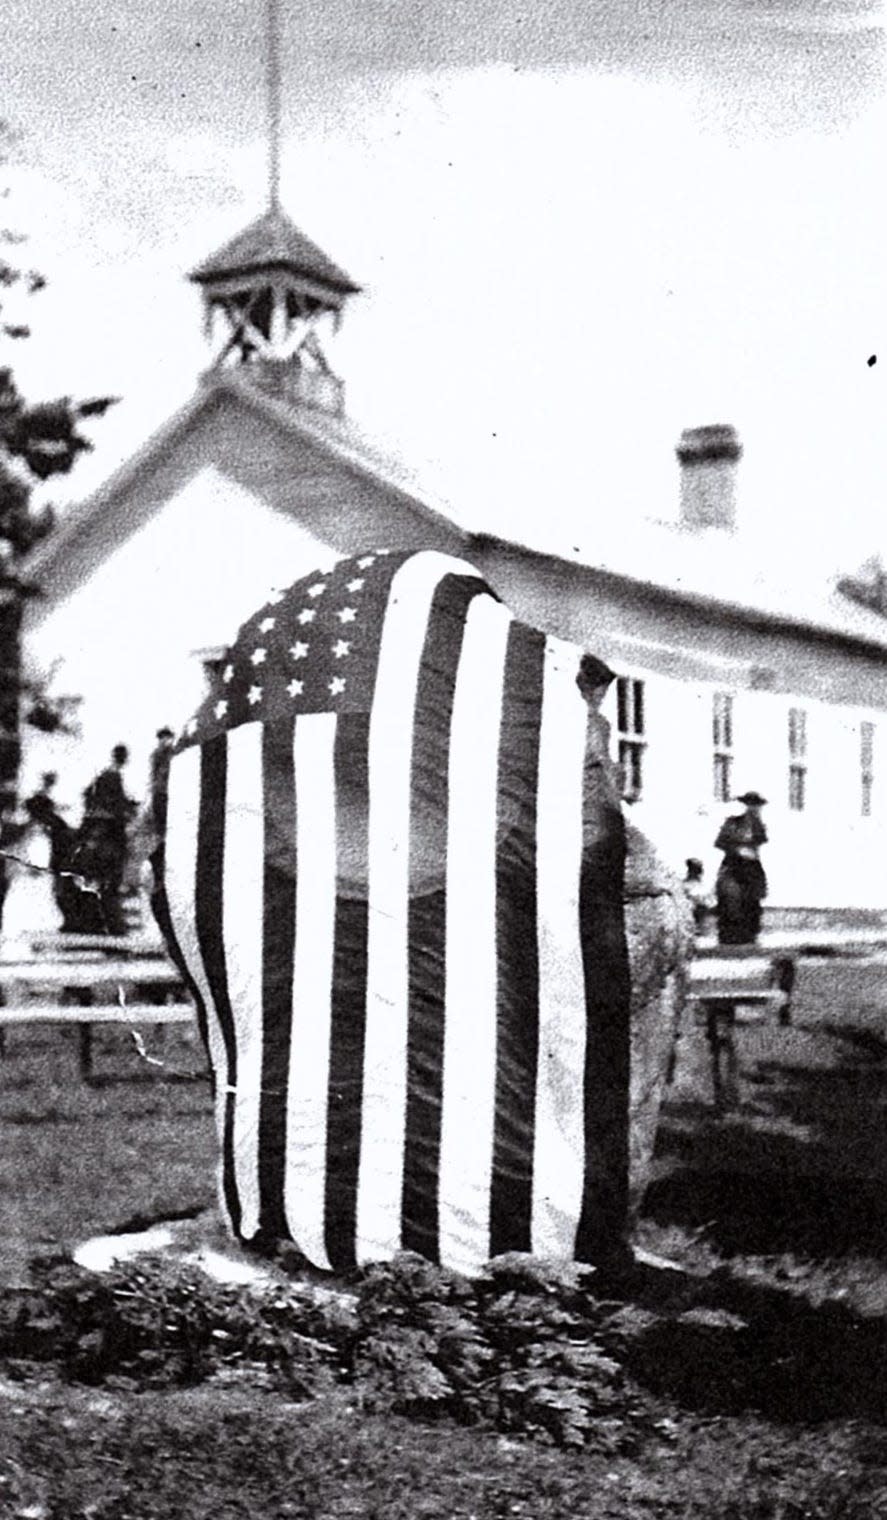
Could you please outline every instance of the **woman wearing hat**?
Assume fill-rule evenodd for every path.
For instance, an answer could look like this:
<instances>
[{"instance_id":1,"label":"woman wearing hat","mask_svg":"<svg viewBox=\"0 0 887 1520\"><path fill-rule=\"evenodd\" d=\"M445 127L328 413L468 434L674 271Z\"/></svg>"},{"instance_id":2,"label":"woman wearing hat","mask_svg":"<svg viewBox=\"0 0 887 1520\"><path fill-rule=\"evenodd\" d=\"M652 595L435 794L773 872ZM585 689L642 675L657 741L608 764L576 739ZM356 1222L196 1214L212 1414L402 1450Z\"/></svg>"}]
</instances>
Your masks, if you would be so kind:
<instances>
[{"instance_id":1,"label":"woman wearing hat","mask_svg":"<svg viewBox=\"0 0 887 1520\"><path fill-rule=\"evenodd\" d=\"M767 800L755 791L748 791L735 799L744 804L745 811L741 814L732 815L725 820L715 842L716 847L724 852L716 883L718 938L721 944L754 944L760 931L763 901L767 894L767 879L759 857L760 848L768 839L760 812Z\"/></svg>"}]
</instances>

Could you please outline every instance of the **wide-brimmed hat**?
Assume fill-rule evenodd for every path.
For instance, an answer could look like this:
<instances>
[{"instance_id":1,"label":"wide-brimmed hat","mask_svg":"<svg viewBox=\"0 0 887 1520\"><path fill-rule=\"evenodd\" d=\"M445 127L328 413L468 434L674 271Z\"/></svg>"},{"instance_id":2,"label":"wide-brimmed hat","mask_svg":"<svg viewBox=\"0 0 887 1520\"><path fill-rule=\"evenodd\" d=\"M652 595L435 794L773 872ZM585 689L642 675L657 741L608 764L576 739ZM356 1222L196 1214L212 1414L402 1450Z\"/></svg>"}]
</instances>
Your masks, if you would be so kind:
<instances>
[{"instance_id":1,"label":"wide-brimmed hat","mask_svg":"<svg viewBox=\"0 0 887 1520\"><path fill-rule=\"evenodd\" d=\"M762 806L767 804L767 799L757 792L752 790L744 793L736 797L735 800L746 805Z\"/></svg>"}]
</instances>

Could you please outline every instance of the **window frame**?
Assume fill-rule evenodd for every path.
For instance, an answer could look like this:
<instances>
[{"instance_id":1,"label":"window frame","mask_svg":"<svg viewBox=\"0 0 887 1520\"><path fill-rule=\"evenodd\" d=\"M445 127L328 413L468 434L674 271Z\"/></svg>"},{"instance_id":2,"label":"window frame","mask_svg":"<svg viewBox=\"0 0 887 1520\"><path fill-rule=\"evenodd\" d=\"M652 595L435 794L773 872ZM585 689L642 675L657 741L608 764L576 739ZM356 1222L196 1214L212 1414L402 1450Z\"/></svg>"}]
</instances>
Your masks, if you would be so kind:
<instances>
[{"instance_id":1,"label":"window frame","mask_svg":"<svg viewBox=\"0 0 887 1520\"><path fill-rule=\"evenodd\" d=\"M876 725L873 720L861 719L859 725L859 769L860 791L860 817L869 818L873 816L873 802L875 771L875 745Z\"/></svg>"},{"instance_id":2,"label":"window frame","mask_svg":"<svg viewBox=\"0 0 887 1520\"><path fill-rule=\"evenodd\" d=\"M807 786L809 766L808 759L809 750L808 739L807 708L792 705L788 710L788 808L790 812L803 812L807 810L808 790Z\"/></svg>"},{"instance_id":3,"label":"window frame","mask_svg":"<svg viewBox=\"0 0 887 1520\"><path fill-rule=\"evenodd\" d=\"M617 676L616 689L616 738L621 797L625 802L638 802L643 797L645 777L645 755L647 747L646 710L646 681L642 678L629 675Z\"/></svg>"},{"instance_id":4,"label":"window frame","mask_svg":"<svg viewBox=\"0 0 887 1520\"><path fill-rule=\"evenodd\" d=\"M729 802L732 795L732 775L735 756L734 747L735 693L717 689L712 694L712 776L714 801L721 803Z\"/></svg>"}]
</instances>

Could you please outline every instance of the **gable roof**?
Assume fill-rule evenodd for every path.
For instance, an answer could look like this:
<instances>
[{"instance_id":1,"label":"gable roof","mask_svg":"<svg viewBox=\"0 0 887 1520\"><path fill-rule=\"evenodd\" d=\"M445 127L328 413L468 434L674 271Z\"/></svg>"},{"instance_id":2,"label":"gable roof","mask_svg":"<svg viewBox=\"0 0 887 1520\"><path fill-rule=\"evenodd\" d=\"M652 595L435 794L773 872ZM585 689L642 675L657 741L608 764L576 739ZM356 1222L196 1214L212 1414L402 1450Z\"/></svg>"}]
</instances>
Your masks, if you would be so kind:
<instances>
[{"instance_id":1,"label":"gable roof","mask_svg":"<svg viewBox=\"0 0 887 1520\"><path fill-rule=\"evenodd\" d=\"M545 544L522 545L483 533L469 534L459 524L452 508L398 461L378 451L350 421L275 397L256 384L245 369L207 371L191 399L94 491L65 512L54 532L39 544L25 562L24 574L45 588L44 595L30 603L30 616L39 619L58 599L53 580L80 543L107 531L109 550L113 547L119 506L143 474L151 472L186 437L220 398L228 398L291 438L316 447L342 467L389 494L437 536L444 532L470 556L473 547L481 563L490 545L573 575L587 575L591 589L595 580L616 581L646 595L707 609L723 618L799 631L809 636L887 653L887 617L841 594L839 577L819 579L799 573L796 562L787 563L782 577L776 564L762 560L759 544L715 531L692 532L664 523L633 524L596 522L593 542L566 555ZM535 532L544 534L544 524L537 518Z\"/></svg>"},{"instance_id":2,"label":"gable roof","mask_svg":"<svg viewBox=\"0 0 887 1520\"><path fill-rule=\"evenodd\" d=\"M358 294L361 288L302 232L279 207L272 206L193 270L188 277L195 283L204 284L223 277L247 276L262 270L275 268L306 276L343 294Z\"/></svg>"},{"instance_id":3,"label":"gable roof","mask_svg":"<svg viewBox=\"0 0 887 1520\"><path fill-rule=\"evenodd\" d=\"M229 400L287 436L320 449L331 460L360 479L379 488L423 522L439 538L442 533L463 543L467 536L454 519L451 509L401 464L374 448L351 422L311 408L278 399L253 382L245 370L212 369L205 374L190 400L157 430L94 491L67 509L52 533L35 547L25 563L25 573L44 588L32 615L39 619L58 600L54 584L57 578L65 583L64 567L80 543L105 530L109 553L120 536L120 517L125 537L134 529L118 509L143 476L162 464L220 400Z\"/></svg>"}]
</instances>

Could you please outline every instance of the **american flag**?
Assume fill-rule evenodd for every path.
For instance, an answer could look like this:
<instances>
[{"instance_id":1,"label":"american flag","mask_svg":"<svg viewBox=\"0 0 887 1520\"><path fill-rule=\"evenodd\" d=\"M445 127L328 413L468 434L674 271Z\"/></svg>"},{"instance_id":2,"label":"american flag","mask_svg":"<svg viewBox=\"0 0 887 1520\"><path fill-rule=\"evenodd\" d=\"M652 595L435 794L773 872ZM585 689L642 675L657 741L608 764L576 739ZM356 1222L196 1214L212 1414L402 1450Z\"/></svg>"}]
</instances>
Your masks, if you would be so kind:
<instances>
[{"instance_id":1,"label":"american flag","mask_svg":"<svg viewBox=\"0 0 887 1520\"><path fill-rule=\"evenodd\" d=\"M511 1249L559 1259L598 1260L620 1245L626 1223L628 1103L628 978L622 911L623 830L596 715L576 685L582 650L517 621L470 564L435 551L374 551L343 560L276 595L244 624L174 753L158 918L194 997L214 1076L222 1202L235 1236L261 1249L289 1239L319 1269L341 1270L410 1249L457 1270L475 1272L492 1256Z\"/></svg>"}]
</instances>

